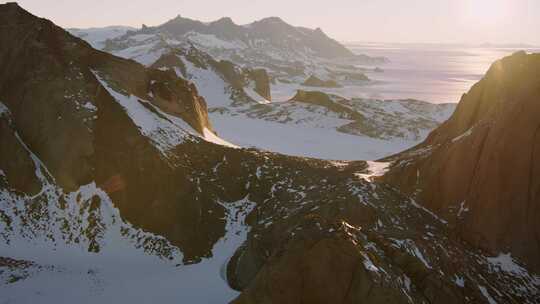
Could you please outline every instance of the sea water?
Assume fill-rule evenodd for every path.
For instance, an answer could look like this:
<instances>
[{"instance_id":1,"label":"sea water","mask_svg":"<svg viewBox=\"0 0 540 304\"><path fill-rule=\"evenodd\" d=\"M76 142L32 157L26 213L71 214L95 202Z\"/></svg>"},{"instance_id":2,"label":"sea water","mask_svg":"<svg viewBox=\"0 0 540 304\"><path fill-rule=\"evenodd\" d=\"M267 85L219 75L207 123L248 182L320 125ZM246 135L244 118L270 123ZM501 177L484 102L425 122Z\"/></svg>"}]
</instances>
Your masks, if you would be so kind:
<instances>
[{"instance_id":1,"label":"sea water","mask_svg":"<svg viewBox=\"0 0 540 304\"><path fill-rule=\"evenodd\" d=\"M372 80L369 84L362 86L348 86L340 90L342 95L349 97L356 97L386 99L416 99L436 103L459 102L462 94L467 92L474 83L481 79L494 61L520 50L524 50L528 52L540 52L540 48L528 46L475 46L453 45L421 44L368 43L347 43L347 47L357 54L365 54L371 56L382 56L388 59L389 63L378 65L384 72L368 72L367 74ZM372 70L374 66L362 66Z\"/></svg>"}]
</instances>

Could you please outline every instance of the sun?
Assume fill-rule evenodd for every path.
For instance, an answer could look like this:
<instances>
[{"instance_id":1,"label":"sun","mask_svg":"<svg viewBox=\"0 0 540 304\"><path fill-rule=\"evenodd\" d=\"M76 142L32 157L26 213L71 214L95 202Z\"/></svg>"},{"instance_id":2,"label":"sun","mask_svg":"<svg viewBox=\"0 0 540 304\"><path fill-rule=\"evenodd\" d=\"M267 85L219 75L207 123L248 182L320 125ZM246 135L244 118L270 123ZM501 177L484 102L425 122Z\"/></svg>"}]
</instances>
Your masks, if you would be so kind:
<instances>
[{"instance_id":1,"label":"sun","mask_svg":"<svg viewBox=\"0 0 540 304\"><path fill-rule=\"evenodd\" d=\"M474 22L479 25L485 25L485 26L498 24L504 20L509 17L509 13L511 9L512 0L464 0L464 13L465 19L470 22Z\"/></svg>"}]
</instances>

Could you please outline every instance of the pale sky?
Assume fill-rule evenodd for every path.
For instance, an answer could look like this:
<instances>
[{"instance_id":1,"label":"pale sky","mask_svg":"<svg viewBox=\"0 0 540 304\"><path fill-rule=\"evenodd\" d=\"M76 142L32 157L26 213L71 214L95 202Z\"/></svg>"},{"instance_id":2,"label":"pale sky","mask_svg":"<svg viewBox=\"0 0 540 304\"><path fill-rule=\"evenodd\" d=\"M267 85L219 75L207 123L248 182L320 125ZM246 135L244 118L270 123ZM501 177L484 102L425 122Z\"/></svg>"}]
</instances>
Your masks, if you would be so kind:
<instances>
[{"instance_id":1,"label":"pale sky","mask_svg":"<svg viewBox=\"0 0 540 304\"><path fill-rule=\"evenodd\" d=\"M158 25L178 15L203 21L211 21L225 16L230 17L238 24L245 24L264 17L277 16L294 25L310 27L320 27L333 38L344 41L455 43L524 43L540 45L540 0L330 0L320 1L314 0L148 0L18 0L19 5L36 15L47 18L64 27L98 27L110 25L128 25L138 27L142 24L151 25Z\"/></svg>"}]
</instances>

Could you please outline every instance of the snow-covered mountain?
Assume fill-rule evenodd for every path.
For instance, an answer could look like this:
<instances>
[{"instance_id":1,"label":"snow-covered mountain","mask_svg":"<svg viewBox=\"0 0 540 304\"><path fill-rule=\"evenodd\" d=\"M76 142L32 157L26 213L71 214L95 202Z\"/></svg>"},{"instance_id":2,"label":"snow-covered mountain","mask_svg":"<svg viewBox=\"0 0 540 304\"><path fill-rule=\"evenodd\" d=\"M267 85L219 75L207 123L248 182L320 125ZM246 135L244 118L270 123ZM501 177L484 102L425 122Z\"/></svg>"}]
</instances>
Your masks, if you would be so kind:
<instances>
[{"instance_id":1,"label":"snow-covered mountain","mask_svg":"<svg viewBox=\"0 0 540 304\"><path fill-rule=\"evenodd\" d=\"M485 251L462 240L456 226L379 179L390 163L358 161L330 161L290 156L237 147L218 138L206 114L206 103L195 84L183 79L180 61L172 60L180 70L152 68L99 51L45 19L37 18L13 3L0 5L0 141L0 301L11 303L94 303L98 302L161 303L381 303L538 303L540 278L512 252ZM230 69L231 65L202 68L207 62L194 64L189 53L175 53L186 68L186 78L219 75L207 71L224 70L244 87L254 86L253 91L262 91L252 70ZM361 111L353 111L350 101L322 94L329 99L310 98L304 92L294 102L360 120ZM228 101L256 105L251 91L225 84L229 90L215 93L242 96ZM516 101L515 109L523 105L535 120L535 104ZM510 92L519 93L523 87L510 82ZM395 136L385 130L376 136ZM189 73L199 67L202 74ZM414 108L414 102L400 106Z\"/></svg>"},{"instance_id":2,"label":"snow-covered mountain","mask_svg":"<svg viewBox=\"0 0 540 304\"><path fill-rule=\"evenodd\" d=\"M130 42L134 45L138 42L159 36L167 43L190 42L215 56L221 55L229 58L240 55L244 58L259 58L258 61L266 60L289 61L317 58L335 59L344 58L355 58L366 63L379 63L384 62L384 58L370 58L366 56L357 56L338 42L327 36L320 28L314 29L292 26L277 17L266 18L246 25L237 25L229 18L222 18L216 21L206 23L179 16L155 27L148 27L144 25L137 30L126 27L110 27L99 29L70 29L69 31L78 36L84 35L91 36L94 41L105 44L107 49L127 48L123 43Z\"/></svg>"},{"instance_id":3,"label":"snow-covered mountain","mask_svg":"<svg viewBox=\"0 0 540 304\"><path fill-rule=\"evenodd\" d=\"M179 16L161 25L153 27L144 26L140 29L127 31L124 35L117 35L120 31L116 28L92 29L70 29L71 33L90 42L93 46L121 57L134 59L146 65L150 65L162 55L168 53L171 48L186 48L193 46L219 60L227 60L243 67L266 69L272 78L301 83L312 75L325 79L331 79L350 84L363 84L369 80L364 74L365 68L356 67L355 64L370 65L378 65L386 63L386 58L373 58L363 55L356 55L338 42L330 38L320 29L311 29L293 26L276 17L267 18L245 25L237 25L229 18L223 18L213 22L205 23Z\"/></svg>"},{"instance_id":4,"label":"snow-covered mountain","mask_svg":"<svg viewBox=\"0 0 540 304\"><path fill-rule=\"evenodd\" d=\"M98 28L76 29L68 29L69 32L74 35L87 41L93 47L97 49L101 49L105 47L105 43L107 40L116 38L125 35L128 31L132 31L136 30L135 28L126 26L107 26L109 27Z\"/></svg>"},{"instance_id":5,"label":"snow-covered mountain","mask_svg":"<svg viewBox=\"0 0 540 304\"><path fill-rule=\"evenodd\" d=\"M292 155L344 160L361 159L376 159L390 155L419 143L435 127L451 115L455 104L434 104L411 100L386 101L363 99L344 99L327 90L328 94L312 92L300 103L297 99L299 90L326 90L302 85L302 77L290 76L276 77L275 72L243 65L224 59L219 60L201 49L201 45L182 42L172 43L161 34L130 33L121 39L128 40L121 50L103 49L111 51L116 55L138 61L143 64L163 70L173 70L178 76L188 79L194 83L208 104L210 120L222 137L240 146L259 148ZM336 107L313 103L320 94ZM321 141L328 143L325 149L320 148ZM271 98L275 92L279 98ZM156 30L145 29L145 33Z\"/></svg>"}]
</instances>

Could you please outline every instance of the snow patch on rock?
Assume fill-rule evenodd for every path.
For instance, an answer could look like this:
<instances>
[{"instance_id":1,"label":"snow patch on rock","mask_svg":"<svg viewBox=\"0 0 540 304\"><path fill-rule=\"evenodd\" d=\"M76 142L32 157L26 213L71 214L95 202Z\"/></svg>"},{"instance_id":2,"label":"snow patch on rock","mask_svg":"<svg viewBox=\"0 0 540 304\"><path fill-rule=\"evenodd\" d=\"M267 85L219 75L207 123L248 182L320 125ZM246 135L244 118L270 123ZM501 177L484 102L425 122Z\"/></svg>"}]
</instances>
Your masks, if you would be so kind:
<instances>
[{"instance_id":1,"label":"snow patch on rock","mask_svg":"<svg viewBox=\"0 0 540 304\"><path fill-rule=\"evenodd\" d=\"M127 95L118 92L109 85L95 70L94 74L101 84L108 92L124 109L128 115L137 126L141 133L145 136L165 155L171 149L184 142L189 133L186 129L186 123L180 125L169 119L164 119L151 112L143 103L150 107L153 107L150 102L133 95Z\"/></svg>"},{"instance_id":2,"label":"snow patch on rock","mask_svg":"<svg viewBox=\"0 0 540 304\"><path fill-rule=\"evenodd\" d=\"M214 71L210 68L206 69L195 66L193 63L182 56L181 59L184 63L186 68L187 78L195 83L200 95L204 97L209 108L214 107L223 107L232 104L230 88L228 84Z\"/></svg>"},{"instance_id":3,"label":"snow patch on rock","mask_svg":"<svg viewBox=\"0 0 540 304\"><path fill-rule=\"evenodd\" d=\"M243 49L248 48L246 44L240 41L227 41L220 39L214 35L210 34L205 34L194 32L190 32L186 34L185 33L184 38L191 42L203 47L211 49L221 49L230 50L239 49Z\"/></svg>"},{"instance_id":4,"label":"snow patch on rock","mask_svg":"<svg viewBox=\"0 0 540 304\"><path fill-rule=\"evenodd\" d=\"M456 142L471 135L474 128L474 126L473 126L462 134L452 139L452 142Z\"/></svg>"},{"instance_id":5,"label":"snow patch on rock","mask_svg":"<svg viewBox=\"0 0 540 304\"><path fill-rule=\"evenodd\" d=\"M375 177L379 177L383 175L387 172L389 168L390 162L382 162L368 161L366 162L368 166L365 170L369 173L361 174L363 173L358 173L355 175L367 181L372 181Z\"/></svg>"},{"instance_id":6,"label":"snow patch on rock","mask_svg":"<svg viewBox=\"0 0 540 304\"><path fill-rule=\"evenodd\" d=\"M206 128L205 129L204 127L203 132L204 139L208 141L216 144L230 147L234 148L238 148L238 146L236 146L226 141L219 137L213 132Z\"/></svg>"}]
</instances>

